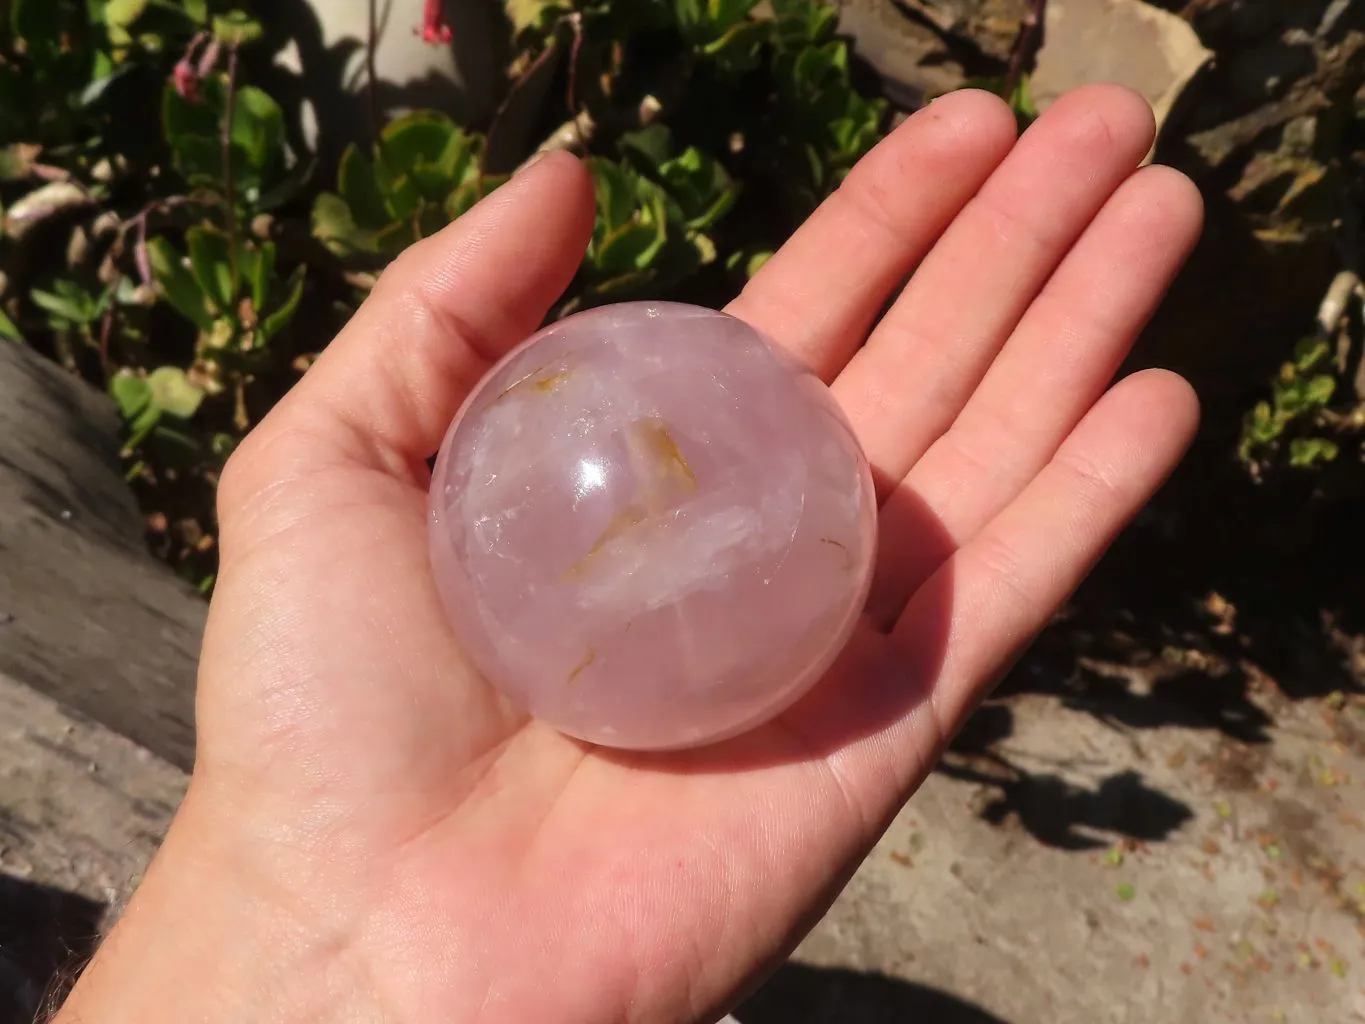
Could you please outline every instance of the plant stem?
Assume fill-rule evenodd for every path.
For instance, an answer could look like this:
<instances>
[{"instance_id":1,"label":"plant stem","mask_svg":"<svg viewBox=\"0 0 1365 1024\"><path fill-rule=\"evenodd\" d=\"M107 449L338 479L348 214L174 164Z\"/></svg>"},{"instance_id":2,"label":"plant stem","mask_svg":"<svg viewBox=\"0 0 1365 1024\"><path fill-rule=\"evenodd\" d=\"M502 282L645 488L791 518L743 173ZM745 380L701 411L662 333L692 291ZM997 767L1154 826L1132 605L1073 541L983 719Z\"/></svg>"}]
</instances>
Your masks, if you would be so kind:
<instances>
[{"instance_id":1,"label":"plant stem","mask_svg":"<svg viewBox=\"0 0 1365 1024\"><path fill-rule=\"evenodd\" d=\"M1021 24L1020 30L1011 51L1005 82L1004 94L1007 99L1013 95L1026 68L1034 59L1042 43L1042 32L1046 14L1047 0L1030 0L1030 7Z\"/></svg>"},{"instance_id":2,"label":"plant stem","mask_svg":"<svg viewBox=\"0 0 1365 1024\"><path fill-rule=\"evenodd\" d=\"M100 331L98 339L98 349L101 365L101 370L107 380L110 374L110 343L116 306L113 296L111 295L109 305L102 318ZM116 291L123 279L121 277L114 285L112 290Z\"/></svg>"},{"instance_id":3,"label":"plant stem","mask_svg":"<svg viewBox=\"0 0 1365 1024\"><path fill-rule=\"evenodd\" d=\"M367 91L372 133L377 142L381 137L381 122L378 92L377 51L379 29L378 6L379 0L368 0L368 31L366 43L366 59Z\"/></svg>"},{"instance_id":4,"label":"plant stem","mask_svg":"<svg viewBox=\"0 0 1365 1024\"><path fill-rule=\"evenodd\" d=\"M577 75L583 42L583 35L582 16L580 12L575 12L567 16L574 33L569 55L569 60L567 90L567 106L571 118L576 118L578 113L578 100Z\"/></svg>"},{"instance_id":5,"label":"plant stem","mask_svg":"<svg viewBox=\"0 0 1365 1024\"><path fill-rule=\"evenodd\" d=\"M230 280L235 283L239 281L238 250L238 233L235 178L232 157L232 129L235 111L238 45L234 42L228 45L226 96L225 107L220 139L222 151L224 195L226 206L226 231L228 238Z\"/></svg>"}]
</instances>

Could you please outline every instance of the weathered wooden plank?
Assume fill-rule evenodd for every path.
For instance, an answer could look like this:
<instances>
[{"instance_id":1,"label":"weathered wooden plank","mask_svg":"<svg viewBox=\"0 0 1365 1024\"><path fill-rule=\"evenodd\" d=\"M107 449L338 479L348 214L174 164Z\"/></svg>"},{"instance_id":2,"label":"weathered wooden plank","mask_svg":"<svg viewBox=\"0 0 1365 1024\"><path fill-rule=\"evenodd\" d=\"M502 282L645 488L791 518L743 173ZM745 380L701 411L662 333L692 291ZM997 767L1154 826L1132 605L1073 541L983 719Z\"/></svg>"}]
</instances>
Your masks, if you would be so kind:
<instances>
[{"instance_id":1,"label":"weathered wooden plank","mask_svg":"<svg viewBox=\"0 0 1365 1024\"><path fill-rule=\"evenodd\" d=\"M0 674L0 1024L27 1024L52 974L92 946L111 908L117 908L129 895L156 849L186 786L186 773L101 725L67 711L54 700Z\"/></svg>"},{"instance_id":2,"label":"weathered wooden plank","mask_svg":"<svg viewBox=\"0 0 1365 1024\"><path fill-rule=\"evenodd\" d=\"M123 734L182 768L191 764L193 748L193 683L206 607L201 598L145 552L141 517L118 467L117 416L106 398L24 347L0 344L0 671Z\"/></svg>"}]
</instances>

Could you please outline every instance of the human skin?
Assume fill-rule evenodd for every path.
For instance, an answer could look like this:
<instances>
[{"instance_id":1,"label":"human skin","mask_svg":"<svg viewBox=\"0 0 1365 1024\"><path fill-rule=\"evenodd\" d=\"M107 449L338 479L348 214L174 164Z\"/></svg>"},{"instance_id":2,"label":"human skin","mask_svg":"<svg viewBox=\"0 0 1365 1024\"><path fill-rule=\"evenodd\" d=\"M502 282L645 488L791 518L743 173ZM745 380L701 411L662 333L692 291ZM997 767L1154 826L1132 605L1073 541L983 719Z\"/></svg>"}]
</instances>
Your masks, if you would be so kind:
<instances>
[{"instance_id":1,"label":"human skin","mask_svg":"<svg viewBox=\"0 0 1365 1024\"><path fill-rule=\"evenodd\" d=\"M1199 234L1202 204L1192 184L1168 168L1139 166L1153 139L1152 113L1136 95L1098 85L1064 96L1016 143L1012 113L983 92L952 93L917 113L871 153L729 307L810 365L829 385L855 428L879 482L881 555L867 617L827 679L776 721L718 746L662 755L610 752L562 737L506 704L468 667L440 609L426 554L426 465L463 396L499 355L533 331L572 276L592 227L592 188L580 163L563 153L542 158L445 231L398 258L348 327L234 454L219 489L222 561L203 650L197 704L199 747L188 795L141 887L56 1018L62 1024L556 1022L667 1024L715 1019L765 976L820 916L970 713L1172 469L1196 429L1197 403L1187 383L1161 370L1110 380Z\"/></svg>"}]
</instances>

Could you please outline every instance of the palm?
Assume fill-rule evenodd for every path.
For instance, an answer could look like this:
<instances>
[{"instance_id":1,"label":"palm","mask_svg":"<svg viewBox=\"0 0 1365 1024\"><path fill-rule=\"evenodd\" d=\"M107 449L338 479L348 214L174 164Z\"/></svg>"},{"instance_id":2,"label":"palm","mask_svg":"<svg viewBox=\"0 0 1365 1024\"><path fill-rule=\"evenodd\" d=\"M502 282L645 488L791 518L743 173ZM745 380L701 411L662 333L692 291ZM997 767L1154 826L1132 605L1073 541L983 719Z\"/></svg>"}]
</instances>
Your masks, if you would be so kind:
<instances>
[{"instance_id":1,"label":"palm","mask_svg":"<svg viewBox=\"0 0 1365 1024\"><path fill-rule=\"evenodd\" d=\"M1150 143L1150 118L1127 94L1100 88L1063 100L1012 153L1010 115L997 101L967 93L934 104L881 146L754 282L732 309L807 359L827 379L857 428L882 486L882 559L867 622L822 686L775 723L717 747L661 757L599 751L559 736L506 705L467 667L441 613L426 558L425 463L461 397L498 354L531 330L571 275L592 215L584 175L565 159L548 161L395 266L356 321L244 447L222 485L224 565L204 653L199 787L229 791L280 852L271 862L283 885L327 885L331 922L360 936L352 945L397 1020L692 1020L714 1012L797 938L927 771L945 739L1170 468L1194 427L1193 398L1169 374L1140 375L1100 395L1198 230L1198 201L1182 178L1158 169L1131 174ZM912 283L867 338L884 300L916 265Z\"/></svg>"}]
</instances>

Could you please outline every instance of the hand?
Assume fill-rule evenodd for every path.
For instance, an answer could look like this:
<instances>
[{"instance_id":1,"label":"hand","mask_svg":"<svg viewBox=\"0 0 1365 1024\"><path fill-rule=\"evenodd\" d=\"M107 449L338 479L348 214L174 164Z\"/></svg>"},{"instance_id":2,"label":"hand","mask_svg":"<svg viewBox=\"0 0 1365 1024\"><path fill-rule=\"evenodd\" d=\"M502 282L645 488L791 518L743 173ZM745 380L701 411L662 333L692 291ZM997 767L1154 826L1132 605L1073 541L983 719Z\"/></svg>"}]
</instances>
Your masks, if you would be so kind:
<instances>
[{"instance_id":1,"label":"hand","mask_svg":"<svg viewBox=\"0 0 1365 1024\"><path fill-rule=\"evenodd\" d=\"M1187 384L1167 372L1142 372L1104 390L1199 233L1201 201L1188 180L1160 166L1136 170L1154 138L1150 110L1125 90L1091 86L1062 99L1018 143L1006 105L982 92L953 93L916 114L863 161L730 307L808 362L832 386L875 468L881 495L881 560L866 622L832 672L807 699L769 726L712 748L658 756L601 751L563 737L507 706L466 664L440 610L426 557L426 467L461 399L502 352L532 332L573 275L592 225L592 189L583 168L563 153L539 160L446 231L402 255L346 330L234 455L221 483L222 563L200 669L199 757L187 799L144 885L67 1005L70 1022L246 1021L523 1022L674 1022L714 1020L787 953L829 903L971 711L1173 467L1196 428L1196 402Z\"/></svg>"}]
</instances>

